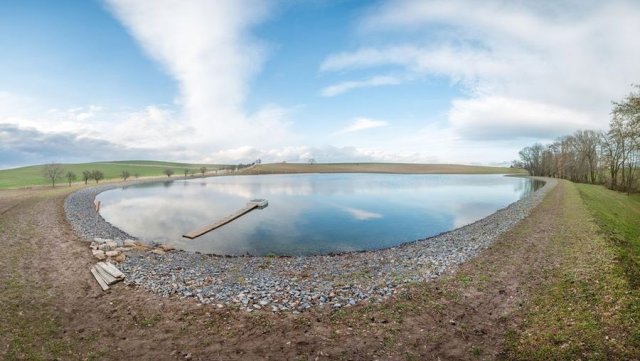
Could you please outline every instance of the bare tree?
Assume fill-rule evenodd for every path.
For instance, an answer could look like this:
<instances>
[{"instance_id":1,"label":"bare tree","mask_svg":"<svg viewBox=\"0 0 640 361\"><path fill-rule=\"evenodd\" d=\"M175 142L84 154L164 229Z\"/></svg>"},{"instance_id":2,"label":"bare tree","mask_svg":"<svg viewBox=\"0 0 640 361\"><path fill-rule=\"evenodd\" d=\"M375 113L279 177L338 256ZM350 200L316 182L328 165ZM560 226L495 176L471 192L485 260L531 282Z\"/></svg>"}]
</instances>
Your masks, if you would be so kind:
<instances>
[{"instance_id":1,"label":"bare tree","mask_svg":"<svg viewBox=\"0 0 640 361\"><path fill-rule=\"evenodd\" d=\"M202 176L204 176L207 171L207 168L204 166L203 166L199 168L199 170Z\"/></svg>"},{"instance_id":2,"label":"bare tree","mask_svg":"<svg viewBox=\"0 0 640 361\"><path fill-rule=\"evenodd\" d=\"M125 182L130 176L130 175L129 171L125 170L123 170L121 174L121 176Z\"/></svg>"},{"instance_id":3,"label":"bare tree","mask_svg":"<svg viewBox=\"0 0 640 361\"><path fill-rule=\"evenodd\" d=\"M543 145L537 143L532 146L526 147L519 152L520 157L524 168L528 171L530 175L535 176L542 175L542 167Z\"/></svg>"},{"instance_id":4,"label":"bare tree","mask_svg":"<svg viewBox=\"0 0 640 361\"><path fill-rule=\"evenodd\" d=\"M622 102L614 102L614 107L612 112L613 118L610 125L610 130L620 155L619 164L621 175L620 182L623 190L629 192L635 189L635 183L638 177L637 173L640 165L640 85L635 85L636 91L632 91Z\"/></svg>"},{"instance_id":5,"label":"bare tree","mask_svg":"<svg viewBox=\"0 0 640 361\"><path fill-rule=\"evenodd\" d=\"M168 168L166 169L162 172L168 176L166 177L172 177L170 176L174 174L174 170L170 168Z\"/></svg>"},{"instance_id":6,"label":"bare tree","mask_svg":"<svg viewBox=\"0 0 640 361\"><path fill-rule=\"evenodd\" d=\"M68 171L65 176L67 178L69 186L71 186L71 183L77 179L77 177L75 173L71 171Z\"/></svg>"},{"instance_id":7,"label":"bare tree","mask_svg":"<svg viewBox=\"0 0 640 361\"><path fill-rule=\"evenodd\" d=\"M598 147L600 139L598 133L592 130L587 130L583 131L579 130L574 135L579 156L580 162L583 166L585 173L584 177L587 182L593 183L597 183L598 163Z\"/></svg>"},{"instance_id":8,"label":"bare tree","mask_svg":"<svg viewBox=\"0 0 640 361\"><path fill-rule=\"evenodd\" d=\"M91 178L95 180L97 184L100 180L104 179L104 174L102 171L98 170L93 170L91 173Z\"/></svg>"},{"instance_id":9,"label":"bare tree","mask_svg":"<svg viewBox=\"0 0 640 361\"><path fill-rule=\"evenodd\" d=\"M621 133L620 133L611 129L607 132L600 133L600 149L601 157L603 160L603 167L608 169L609 177L609 187L614 190L618 189L618 178L622 164L622 150L623 150Z\"/></svg>"},{"instance_id":10,"label":"bare tree","mask_svg":"<svg viewBox=\"0 0 640 361\"><path fill-rule=\"evenodd\" d=\"M82 176L85 183L86 185L88 182L88 180L92 179L92 172L87 170L86 170L82 172Z\"/></svg>"},{"instance_id":11,"label":"bare tree","mask_svg":"<svg viewBox=\"0 0 640 361\"><path fill-rule=\"evenodd\" d=\"M640 86L636 85L631 93L622 102L613 102L612 118L610 122L608 131L599 133L592 130L580 130L571 135L561 137L551 144L544 146L537 144L525 148L520 151L520 162L531 175L539 175L564 178L575 182L602 183L615 190L630 192L637 191L640 185Z\"/></svg>"},{"instance_id":12,"label":"bare tree","mask_svg":"<svg viewBox=\"0 0 640 361\"><path fill-rule=\"evenodd\" d=\"M61 179L64 173L64 169L61 164L55 163L51 163L44 165L42 172L43 177L52 183L52 187L56 188L55 187L55 182Z\"/></svg>"},{"instance_id":13,"label":"bare tree","mask_svg":"<svg viewBox=\"0 0 640 361\"><path fill-rule=\"evenodd\" d=\"M308 164L316 164L316 160L314 158L310 158L308 161Z\"/></svg>"}]
</instances>

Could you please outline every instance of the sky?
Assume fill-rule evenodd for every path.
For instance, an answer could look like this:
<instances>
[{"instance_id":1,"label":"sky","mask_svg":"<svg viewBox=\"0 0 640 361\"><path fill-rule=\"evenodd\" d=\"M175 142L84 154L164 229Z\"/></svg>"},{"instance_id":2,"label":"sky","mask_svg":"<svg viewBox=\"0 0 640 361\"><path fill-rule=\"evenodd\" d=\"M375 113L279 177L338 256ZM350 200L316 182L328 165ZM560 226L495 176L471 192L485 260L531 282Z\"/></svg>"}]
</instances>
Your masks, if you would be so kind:
<instances>
[{"instance_id":1,"label":"sky","mask_svg":"<svg viewBox=\"0 0 640 361\"><path fill-rule=\"evenodd\" d=\"M553 1L392 0L388 1L322 0L88 0L0 0L0 168L55 162L143 159L215 163L286 162L392 162L509 165L520 149L535 142L547 142L580 129L606 130L610 119L611 101L623 99L640 80L640 1L559 0Z\"/></svg>"}]
</instances>

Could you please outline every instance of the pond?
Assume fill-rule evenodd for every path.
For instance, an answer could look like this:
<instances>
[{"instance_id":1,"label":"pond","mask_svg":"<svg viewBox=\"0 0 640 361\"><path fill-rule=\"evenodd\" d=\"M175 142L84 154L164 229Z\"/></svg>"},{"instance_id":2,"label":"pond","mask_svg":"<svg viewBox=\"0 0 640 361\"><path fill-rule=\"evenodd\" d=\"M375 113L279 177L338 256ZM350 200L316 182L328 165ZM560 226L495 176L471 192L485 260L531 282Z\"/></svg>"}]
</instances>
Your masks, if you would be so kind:
<instances>
[{"instance_id":1,"label":"pond","mask_svg":"<svg viewBox=\"0 0 640 361\"><path fill-rule=\"evenodd\" d=\"M493 213L540 187L542 182L529 179L499 175L409 175L387 174L300 174L292 175L226 176L141 184L109 190L97 195L102 204L101 214L108 222L145 242L167 243L183 250L222 255L310 255L385 248L428 237L472 223ZM269 204L265 209L257 209L221 227L193 240L185 239L182 235L219 220L244 207L253 198L267 199Z\"/></svg>"}]
</instances>

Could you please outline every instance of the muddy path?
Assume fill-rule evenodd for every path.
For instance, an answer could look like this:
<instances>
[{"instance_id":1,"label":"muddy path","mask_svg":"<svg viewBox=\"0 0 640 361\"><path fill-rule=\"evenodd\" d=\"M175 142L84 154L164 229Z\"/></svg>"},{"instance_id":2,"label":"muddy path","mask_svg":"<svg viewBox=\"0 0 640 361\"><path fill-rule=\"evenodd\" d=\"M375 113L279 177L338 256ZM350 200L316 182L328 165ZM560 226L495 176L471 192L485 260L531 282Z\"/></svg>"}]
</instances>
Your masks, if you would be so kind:
<instances>
[{"instance_id":1,"label":"muddy path","mask_svg":"<svg viewBox=\"0 0 640 361\"><path fill-rule=\"evenodd\" d=\"M63 204L68 189L9 191L0 191L0 306L4 311L0 316L0 355L7 359L134 359L143 360L292 359L346 359L350 360L391 359L493 359L501 357L506 334L520 325L528 300L547 285L562 256L552 245L554 232L563 226L559 216L564 210L563 200L566 184L561 182L527 218L479 256L434 282L410 286L389 300L379 304L366 304L343 310L317 310L296 315L238 311L199 305L191 301L164 298L120 284L103 293L88 271L93 261L86 243L74 234L64 217Z\"/></svg>"}]
</instances>

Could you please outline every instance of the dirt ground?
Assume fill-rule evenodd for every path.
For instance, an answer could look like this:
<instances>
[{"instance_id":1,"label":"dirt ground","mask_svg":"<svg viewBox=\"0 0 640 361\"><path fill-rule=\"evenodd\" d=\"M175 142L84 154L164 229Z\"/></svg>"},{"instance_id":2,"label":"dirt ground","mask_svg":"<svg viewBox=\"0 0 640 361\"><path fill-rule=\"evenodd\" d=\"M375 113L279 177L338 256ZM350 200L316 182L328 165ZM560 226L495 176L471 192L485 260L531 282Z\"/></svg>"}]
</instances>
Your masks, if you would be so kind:
<instances>
[{"instance_id":1,"label":"dirt ground","mask_svg":"<svg viewBox=\"0 0 640 361\"><path fill-rule=\"evenodd\" d=\"M568 184L561 182L531 215L476 258L434 282L409 286L393 298L379 304L365 304L342 310L323 309L296 315L238 311L199 305L191 301L163 298L142 290L117 284L109 292L102 292L88 270L94 261L85 242L74 235L64 216L63 201L69 190L63 188L55 189L0 191L0 353L5 359L118 360L232 360L236 359L301 360L343 359L348 360L448 360L512 358L505 350L507 335L519 331L533 297L554 281L555 270L562 261L563 254L554 244L554 235L564 226L562 213L566 211L564 199Z\"/></svg>"}]
</instances>

